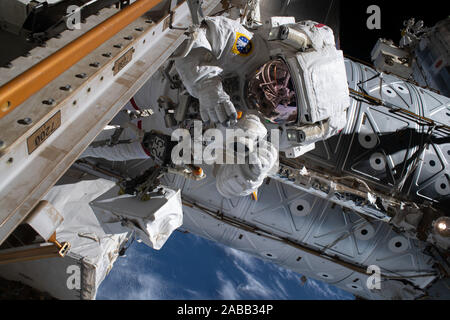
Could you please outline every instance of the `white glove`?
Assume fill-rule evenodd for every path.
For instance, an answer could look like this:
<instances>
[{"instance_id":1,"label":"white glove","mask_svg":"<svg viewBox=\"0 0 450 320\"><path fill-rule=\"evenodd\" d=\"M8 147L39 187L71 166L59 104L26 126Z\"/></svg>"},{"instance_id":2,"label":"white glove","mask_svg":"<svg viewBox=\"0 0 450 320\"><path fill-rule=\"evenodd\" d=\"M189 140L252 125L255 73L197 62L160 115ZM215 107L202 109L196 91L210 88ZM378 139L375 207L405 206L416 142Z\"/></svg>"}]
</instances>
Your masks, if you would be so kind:
<instances>
[{"instance_id":1,"label":"white glove","mask_svg":"<svg viewBox=\"0 0 450 320\"><path fill-rule=\"evenodd\" d=\"M249 195L260 187L267 176L270 170L272 170L276 164L278 159L278 150L269 142L262 140L255 152L250 153L247 164L220 165L216 178L216 185L217 189L222 196L226 198L231 198L239 196L245 196Z\"/></svg>"},{"instance_id":2,"label":"white glove","mask_svg":"<svg viewBox=\"0 0 450 320\"><path fill-rule=\"evenodd\" d=\"M250 153L254 152L258 141L263 139L267 135L267 131L266 127L262 123L258 116L253 114L245 114L232 128L234 131L233 135L229 136L227 135L226 130L223 130L225 136L228 140L225 141L225 151L229 158L237 158L242 159ZM237 147L247 151L245 155L244 154L236 155L236 142L237 143L243 146L241 147ZM243 163L238 160L239 165Z\"/></svg>"},{"instance_id":3,"label":"white glove","mask_svg":"<svg viewBox=\"0 0 450 320\"><path fill-rule=\"evenodd\" d=\"M258 116L249 114L243 117L237 124L235 129L241 129L244 134L242 137L237 137L239 141L247 146L249 151L245 164L228 164L220 165L216 177L216 187L220 194L226 198L230 198L238 196L247 196L260 187L264 180L277 163L279 152L271 143L263 139L267 134L267 129L261 122ZM234 141L227 141L228 145Z\"/></svg>"},{"instance_id":4,"label":"white glove","mask_svg":"<svg viewBox=\"0 0 450 320\"><path fill-rule=\"evenodd\" d=\"M263 139L259 144L255 152L249 153L249 169L252 173L252 177L264 180L268 173L274 166L278 159L278 150L269 142Z\"/></svg>"},{"instance_id":5,"label":"white glove","mask_svg":"<svg viewBox=\"0 0 450 320\"><path fill-rule=\"evenodd\" d=\"M221 79L217 77L215 77L204 82L201 88L198 92L200 107L200 113L201 117L204 122L211 120L212 122L224 124L227 127L237 122L237 113L234 106L230 100L229 96L223 90Z\"/></svg>"}]
</instances>

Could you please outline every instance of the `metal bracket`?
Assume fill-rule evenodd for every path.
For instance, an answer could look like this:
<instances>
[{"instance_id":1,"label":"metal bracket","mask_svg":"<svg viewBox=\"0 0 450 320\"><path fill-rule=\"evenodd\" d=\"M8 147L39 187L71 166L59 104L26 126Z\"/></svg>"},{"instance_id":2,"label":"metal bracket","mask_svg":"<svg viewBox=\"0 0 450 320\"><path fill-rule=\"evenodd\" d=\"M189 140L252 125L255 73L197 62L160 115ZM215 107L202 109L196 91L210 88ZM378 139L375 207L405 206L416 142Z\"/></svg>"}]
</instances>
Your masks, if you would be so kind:
<instances>
[{"instance_id":1,"label":"metal bracket","mask_svg":"<svg viewBox=\"0 0 450 320\"><path fill-rule=\"evenodd\" d=\"M70 242L65 242L62 244L50 242L51 243L43 243L37 244L16 248L5 249L0 251L0 265L5 265L5 264L45 259L59 257L64 257L68 252L70 248Z\"/></svg>"},{"instance_id":2,"label":"metal bracket","mask_svg":"<svg viewBox=\"0 0 450 320\"><path fill-rule=\"evenodd\" d=\"M119 139L121 135L124 130L124 128L120 127L118 129L117 127L110 139L109 144L111 146L115 145L119 143Z\"/></svg>"},{"instance_id":3,"label":"metal bracket","mask_svg":"<svg viewBox=\"0 0 450 320\"><path fill-rule=\"evenodd\" d=\"M48 242L52 243L59 249L58 254L60 257L64 257L67 254L71 247L71 244L68 242L59 243L56 239L56 233L54 233L50 238L48 241Z\"/></svg>"},{"instance_id":4,"label":"metal bracket","mask_svg":"<svg viewBox=\"0 0 450 320\"><path fill-rule=\"evenodd\" d=\"M202 22L204 19L204 14L202 8L202 6L203 0L187 0L188 7L190 11L194 27L195 26L200 26Z\"/></svg>"},{"instance_id":5,"label":"metal bracket","mask_svg":"<svg viewBox=\"0 0 450 320\"><path fill-rule=\"evenodd\" d=\"M172 23L173 23L173 21L174 11L170 10L169 12L168 25L169 29L175 30L179 30L186 31L189 29L186 27L174 27Z\"/></svg>"}]
</instances>

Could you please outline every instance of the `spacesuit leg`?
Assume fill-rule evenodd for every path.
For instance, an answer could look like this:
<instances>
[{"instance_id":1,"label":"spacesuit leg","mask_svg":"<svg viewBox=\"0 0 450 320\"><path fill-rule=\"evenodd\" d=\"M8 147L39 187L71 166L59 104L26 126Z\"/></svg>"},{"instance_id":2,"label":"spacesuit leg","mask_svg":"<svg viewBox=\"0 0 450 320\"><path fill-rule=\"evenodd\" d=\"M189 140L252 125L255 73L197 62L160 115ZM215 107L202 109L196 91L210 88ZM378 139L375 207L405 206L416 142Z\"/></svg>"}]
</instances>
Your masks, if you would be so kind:
<instances>
[{"instance_id":1,"label":"spacesuit leg","mask_svg":"<svg viewBox=\"0 0 450 320\"><path fill-rule=\"evenodd\" d=\"M119 137L119 140L111 145L111 138L121 126L108 126L98 135L94 141L84 152L80 157L81 158L89 157L102 158L111 161L124 161L138 159L146 159L150 158L150 154L144 147L142 143L142 137L139 136L138 131L141 130L133 124L129 123L123 130Z\"/></svg>"}]
</instances>

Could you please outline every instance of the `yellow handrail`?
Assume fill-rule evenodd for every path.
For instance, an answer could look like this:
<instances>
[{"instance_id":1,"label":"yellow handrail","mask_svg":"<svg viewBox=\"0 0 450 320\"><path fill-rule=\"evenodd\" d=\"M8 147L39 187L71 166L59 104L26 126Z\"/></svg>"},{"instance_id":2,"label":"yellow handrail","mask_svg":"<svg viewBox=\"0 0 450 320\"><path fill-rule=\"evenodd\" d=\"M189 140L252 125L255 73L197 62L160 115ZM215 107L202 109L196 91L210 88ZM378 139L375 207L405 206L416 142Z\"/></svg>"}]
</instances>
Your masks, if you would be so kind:
<instances>
[{"instance_id":1,"label":"yellow handrail","mask_svg":"<svg viewBox=\"0 0 450 320\"><path fill-rule=\"evenodd\" d=\"M7 83L0 87L0 118L6 115L61 74L128 25L158 4L161 0L139 0L98 25L42 61L32 67Z\"/></svg>"}]
</instances>

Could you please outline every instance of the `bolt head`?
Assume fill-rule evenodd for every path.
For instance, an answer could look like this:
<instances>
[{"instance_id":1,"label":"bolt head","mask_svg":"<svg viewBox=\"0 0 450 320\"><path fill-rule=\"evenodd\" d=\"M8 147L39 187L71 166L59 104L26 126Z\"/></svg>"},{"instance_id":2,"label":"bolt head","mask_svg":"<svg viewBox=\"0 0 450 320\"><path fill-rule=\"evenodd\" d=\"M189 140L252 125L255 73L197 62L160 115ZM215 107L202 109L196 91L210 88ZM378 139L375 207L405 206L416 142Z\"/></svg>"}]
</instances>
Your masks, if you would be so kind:
<instances>
[{"instance_id":1,"label":"bolt head","mask_svg":"<svg viewBox=\"0 0 450 320\"><path fill-rule=\"evenodd\" d=\"M49 105L53 105L55 102L56 101L52 98L50 98L41 102L44 104Z\"/></svg>"},{"instance_id":2,"label":"bolt head","mask_svg":"<svg viewBox=\"0 0 450 320\"><path fill-rule=\"evenodd\" d=\"M32 119L27 117L19 120L18 119L18 123L24 125L28 125L32 123Z\"/></svg>"}]
</instances>

